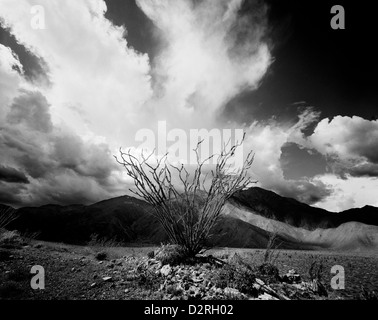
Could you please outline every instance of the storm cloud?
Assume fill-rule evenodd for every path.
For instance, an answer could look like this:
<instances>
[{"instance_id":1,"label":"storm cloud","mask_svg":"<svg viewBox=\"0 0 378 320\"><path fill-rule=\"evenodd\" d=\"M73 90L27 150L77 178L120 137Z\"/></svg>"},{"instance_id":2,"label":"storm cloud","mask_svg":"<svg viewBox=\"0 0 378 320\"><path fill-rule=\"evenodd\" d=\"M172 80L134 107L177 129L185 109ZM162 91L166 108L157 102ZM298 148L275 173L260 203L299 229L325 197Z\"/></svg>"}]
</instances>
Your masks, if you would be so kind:
<instances>
[{"instance_id":1,"label":"storm cloud","mask_svg":"<svg viewBox=\"0 0 378 320\"><path fill-rule=\"evenodd\" d=\"M0 180L11 183L24 183L26 184L30 182L24 173L14 168L1 165L0 166Z\"/></svg>"},{"instance_id":2,"label":"storm cloud","mask_svg":"<svg viewBox=\"0 0 378 320\"><path fill-rule=\"evenodd\" d=\"M108 9L104 0L61 1L57 0L41 0L38 4L44 7L46 15L46 30L33 30L30 25L30 10L34 0L1 0L0 5L0 21L23 49L41 62L41 72L46 81L36 81L38 75L30 77L18 56L11 48L0 44L0 202L21 205L88 203L125 194L131 183L113 157L121 147L138 147L135 134L141 129L152 129L156 137L158 120L167 121L167 129L178 128L185 130L220 128L243 129L246 133L244 148L245 154L254 149L255 159L251 172L262 187L310 204L322 203L333 208L327 201L337 194L339 198L333 198L333 203L342 202L337 189L341 182L333 178L378 177L378 122L355 117L338 117L322 120L315 108L306 108L298 112L298 118L290 123L278 121L274 118L264 121L218 121L227 104L240 94L258 89L274 60L267 34L269 28L267 19L268 7L263 1L221 0L181 1L137 0L137 5L151 22L159 45L153 58L134 49L128 42L126 26L117 26L104 17ZM283 148L290 142L309 150L315 150L324 157L333 175L320 175L306 178L286 179L280 160ZM304 136L310 125L315 127L314 133ZM358 201L353 202L348 199L348 204L357 205Z\"/></svg>"}]
</instances>

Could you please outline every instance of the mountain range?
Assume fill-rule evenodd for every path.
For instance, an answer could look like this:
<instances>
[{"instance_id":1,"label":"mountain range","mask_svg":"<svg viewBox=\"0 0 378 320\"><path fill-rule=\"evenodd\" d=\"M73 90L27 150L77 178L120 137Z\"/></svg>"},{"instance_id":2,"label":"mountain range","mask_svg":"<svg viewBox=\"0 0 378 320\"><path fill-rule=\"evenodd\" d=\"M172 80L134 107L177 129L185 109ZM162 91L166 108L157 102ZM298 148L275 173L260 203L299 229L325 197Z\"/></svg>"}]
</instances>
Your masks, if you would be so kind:
<instances>
[{"instance_id":1,"label":"mountain range","mask_svg":"<svg viewBox=\"0 0 378 320\"><path fill-rule=\"evenodd\" d=\"M237 193L225 203L219 220L212 233L214 235L208 243L212 246L250 248L265 248L272 233L276 234L279 246L286 249L371 250L378 250L378 208L369 206L353 209L338 213L331 212L302 203L290 198L282 197L275 193L258 187L254 187ZM18 218L11 223L8 228L30 233L39 232L38 239L49 241L62 242L73 244L86 244L94 233L101 238L114 239L127 243L159 244L168 240L160 224L153 215L153 207L144 201L128 196L123 196L102 201L91 205L70 205L66 206L54 205L46 205L39 207L26 207L17 209ZM7 207L0 204L0 209Z\"/></svg>"}]
</instances>

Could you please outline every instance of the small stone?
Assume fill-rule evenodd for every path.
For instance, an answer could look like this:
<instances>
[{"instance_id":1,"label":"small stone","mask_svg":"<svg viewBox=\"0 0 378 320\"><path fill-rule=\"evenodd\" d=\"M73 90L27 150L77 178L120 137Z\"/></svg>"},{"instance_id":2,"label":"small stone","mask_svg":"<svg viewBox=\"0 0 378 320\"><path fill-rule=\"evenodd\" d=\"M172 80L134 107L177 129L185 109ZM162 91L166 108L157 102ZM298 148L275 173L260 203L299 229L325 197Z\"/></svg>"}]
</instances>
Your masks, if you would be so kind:
<instances>
[{"instance_id":1,"label":"small stone","mask_svg":"<svg viewBox=\"0 0 378 320\"><path fill-rule=\"evenodd\" d=\"M74 266L71 270L73 273L75 270Z\"/></svg>"},{"instance_id":2,"label":"small stone","mask_svg":"<svg viewBox=\"0 0 378 320\"><path fill-rule=\"evenodd\" d=\"M259 295L259 300L280 300L266 293L262 294L264 295Z\"/></svg>"},{"instance_id":3,"label":"small stone","mask_svg":"<svg viewBox=\"0 0 378 320\"><path fill-rule=\"evenodd\" d=\"M167 277L172 271L172 269L170 265L164 265L161 269L160 271L163 276Z\"/></svg>"},{"instance_id":4,"label":"small stone","mask_svg":"<svg viewBox=\"0 0 378 320\"><path fill-rule=\"evenodd\" d=\"M127 282L128 281L132 281L136 279L137 276L134 274L127 274L126 277Z\"/></svg>"},{"instance_id":5,"label":"small stone","mask_svg":"<svg viewBox=\"0 0 378 320\"><path fill-rule=\"evenodd\" d=\"M254 289L259 290L260 290L261 287L262 286L256 283L254 283L253 286Z\"/></svg>"},{"instance_id":6,"label":"small stone","mask_svg":"<svg viewBox=\"0 0 378 320\"><path fill-rule=\"evenodd\" d=\"M194 277L190 280L192 280L192 282L196 283L203 282L203 279L197 278L198 277Z\"/></svg>"},{"instance_id":7,"label":"small stone","mask_svg":"<svg viewBox=\"0 0 378 320\"><path fill-rule=\"evenodd\" d=\"M127 293L129 292L129 289L125 289L124 292Z\"/></svg>"},{"instance_id":8,"label":"small stone","mask_svg":"<svg viewBox=\"0 0 378 320\"><path fill-rule=\"evenodd\" d=\"M234 296L232 297L237 297L241 295L240 291L236 289L230 287L226 287L224 290L224 294L227 295Z\"/></svg>"},{"instance_id":9,"label":"small stone","mask_svg":"<svg viewBox=\"0 0 378 320\"><path fill-rule=\"evenodd\" d=\"M103 277L103 281L108 282L112 281L112 277Z\"/></svg>"},{"instance_id":10,"label":"small stone","mask_svg":"<svg viewBox=\"0 0 378 320\"><path fill-rule=\"evenodd\" d=\"M288 283L291 284L295 283L299 283L301 282L301 278L299 274L293 269L292 268L289 272L282 277L282 282Z\"/></svg>"},{"instance_id":11,"label":"small stone","mask_svg":"<svg viewBox=\"0 0 378 320\"><path fill-rule=\"evenodd\" d=\"M90 286L91 288L92 286L92 288L96 286L96 283L92 283Z\"/></svg>"},{"instance_id":12,"label":"small stone","mask_svg":"<svg viewBox=\"0 0 378 320\"><path fill-rule=\"evenodd\" d=\"M213 289L216 294L222 294L223 292L224 291L220 288L215 288L214 286L214 289Z\"/></svg>"}]
</instances>

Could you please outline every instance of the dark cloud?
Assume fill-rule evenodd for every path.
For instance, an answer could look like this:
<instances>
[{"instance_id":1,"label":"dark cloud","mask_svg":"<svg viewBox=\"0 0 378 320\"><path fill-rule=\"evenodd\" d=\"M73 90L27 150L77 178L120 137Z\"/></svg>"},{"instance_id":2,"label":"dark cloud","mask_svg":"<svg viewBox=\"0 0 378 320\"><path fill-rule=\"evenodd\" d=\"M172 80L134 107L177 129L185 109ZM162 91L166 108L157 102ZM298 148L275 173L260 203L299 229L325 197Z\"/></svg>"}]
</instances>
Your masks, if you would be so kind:
<instances>
[{"instance_id":1,"label":"dark cloud","mask_svg":"<svg viewBox=\"0 0 378 320\"><path fill-rule=\"evenodd\" d=\"M79 135L53 126L51 119L48 100L39 92L23 90L13 101L10 105L9 111L0 127L0 163L4 163L0 167L0 202L20 206L30 205L32 206L50 203L57 204L75 204L82 203L87 204L109 198L114 191L112 172L121 170L114 159L107 144L83 140ZM23 187L14 188L17 183ZM34 179L28 181L27 175ZM8 163L12 163L12 167L7 166Z\"/></svg>"},{"instance_id":2,"label":"dark cloud","mask_svg":"<svg viewBox=\"0 0 378 320\"><path fill-rule=\"evenodd\" d=\"M378 178L378 164L367 163L365 164L361 164L352 168L349 172L352 176L357 177L373 177Z\"/></svg>"},{"instance_id":3,"label":"dark cloud","mask_svg":"<svg viewBox=\"0 0 378 320\"><path fill-rule=\"evenodd\" d=\"M294 143L287 143L281 149L282 152L281 156L280 161L283 171L285 179L293 180L298 179L303 179L304 177L311 178L317 175L326 173L327 163L325 157L315 150L311 150L302 148Z\"/></svg>"},{"instance_id":4,"label":"dark cloud","mask_svg":"<svg viewBox=\"0 0 378 320\"><path fill-rule=\"evenodd\" d=\"M331 195L333 191L330 187L319 181L300 180L296 181L292 180L288 180L285 184L275 185L272 189L281 195L286 197L293 198L301 202L311 205L321 201Z\"/></svg>"},{"instance_id":5,"label":"dark cloud","mask_svg":"<svg viewBox=\"0 0 378 320\"><path fill-rule=\"evenodd\" d=\"M343 179L348 179L349 176L356 177L363 177L378 178L378 164L368 162L352 161L333 161L331 160L329 164L329 168L331 172Z\"/></svg>"},{"instance_id":6,"label":"dark cloud","mask_svg":"<svg viewBox=\"0 0 378 320\"><path fill-rule=\"evenodd\" d=\"M23 75L28 81L39 85L50 86L51 82L49 78L49 70L46 62L42 58L35 55L23 45L17 41L10 31L3 27L0 20L0 43L7 47L11 48L12 50L17 56L20 61L21 65L23 66L23 70L16 70L19 68L16 66L14 67L16 71Z\"/></svg>"},{"instance_id":7,"label":"dark cloud","mask_svg":"<svg viewBox=\"0 0 378 320\"><path fill-rule=\"evenodd\" d=\"M68 168L83 176L95 178L100 184L107 179L113 170L117 168L116 164L107 145L103 144L94 144L86 145L81 138L75 135L66 134L59 136L54 139L54 151L52 155L53 159L58 162L60 167Z\"/></svg>"},{"instance_id":8,"label":"dark cloud","mask_svg":"<svg viewBox=\"0 0 378 320\"><path fill-rule=\"evenodd\" d=\"M24 91L21 95L14 99L11 109L7 117L8 122L14 125L23 123L29 127L34 130L43 132L48 133L52 131L52 127L51 117L49 111L49 105L46 98L39 92L34 92Z\"/></svg>"},{"instance_id":9,"label":"dark cloud","mask_svg":"<svg viewBox=\"0 0 378 320\"><path fill-rule=\"evenodd\" d=\"M54 165L50 159L46 148L49 144L50 136L29 130L21 130L13 125L12 127L4 127L0 135L0 145L3 151L3 157L8 157L8 162L11 161L15 163L33 178L39 178L43 177L51 170Z\"/></svg>"},{"instance_id":10,"label":"dark cloud","mask_svg":"<svg viewBox=\"0 0 378 320\"><path fill-rule=\"evenodd\" d=\"M23 173L19 171L14 168L1 165L0 166L0 180L7 182L14 183L25 183L25 184L29 183L29 181L24 173Z\"/></svg>"},{"instance_id":11,"label":"dark cloud","mask_svg":"<svg viewBox=\"0 0 378 320\"><path fill-rule=\"evenodd\" d=\"M0 203L10 205L18 206L22 204L23 202L21 194L25 191L25 187L11 183L5 183L1 181L0 182Z\"/></svg>"}]
</instances>

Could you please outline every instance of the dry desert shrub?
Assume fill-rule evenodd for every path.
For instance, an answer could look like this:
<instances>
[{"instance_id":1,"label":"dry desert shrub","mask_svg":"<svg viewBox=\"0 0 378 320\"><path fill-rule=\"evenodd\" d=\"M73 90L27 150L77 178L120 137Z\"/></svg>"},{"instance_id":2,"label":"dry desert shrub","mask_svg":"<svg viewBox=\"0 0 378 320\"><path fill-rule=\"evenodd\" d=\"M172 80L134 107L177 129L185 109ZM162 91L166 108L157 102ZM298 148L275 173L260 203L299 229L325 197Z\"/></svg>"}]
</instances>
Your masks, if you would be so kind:
<instances>
[{"instance_id":1,"label":"dry desert shrub","mask_svg":"<svg viewBox=\"0 0 378 320\"><path fill-rule=\"evenodd\" d=\"M179 245L166 244L166 245L162 244L156 251L154 255L154 259L161 261L162 265L168 264L172 265L176 265L185 262L186 258L185 250Z\"/></svg>"},{"instance_id":2,"label":"dry desert shrub","mask_svg":"<svg viewBox=\"0 0 378 320\"><path fill-rule=\"evenodd\" d=\"M109 239L110 238L100 237L98 234L94 233L95 234L91 234L90 239L87 243L88 246L95 247L118 247L122 246L122 243L113 238Z\"/></svg>"},{"instance_id":3,"label":"dry desert shrub","mask_svg":"<svg viewBox=\"0 0 378 320\"><path fill-rule=\"evenodd\" d=\"M256 181L249 179L248 172L254 157L250 151L240 169L231 169L230 162L235 156L237 148L242 146L245 137L242 141L231 147L225 145L219 154L214 154L203 161L200 156L201 151L200 147L203 140L199 142L194 150L196 155L196 164L193 172L189 172L184 165L176 165L169 163L167 154L159 158L154 155L154 151L146 156L143 152L139 154L133 154L129 149L127 153L120 150L120 159L116 158L117 162L125 168L127 175L133 179L136 190L129 190L143 199L154 207L154 215L161 224L172 244L180 245L188 257L193 257L200 252L211 237L213 228L218 220L223 206L228 199L237 192L246 188ZM208 169L207 164L213 158L217 161L212 170Z\"/></svg>"},{"instance_id":4,"label":"dry desert shrub","mask_svg":"<svg viewBox=\"0 0 378 320\"><path fill-rule=\"evenodd\" d=\"M239 254L235 253L233 256L228 258L228 262L216 271L214 276L212 280L216 287L223 289L228 287L236 289L242 293L252 295L256 295L256 289L254 286L256 277L254 270L249 263L244 260Z\"/></svg>"},{"instance_id":5,"label":"dry desert shrub","mask_svg":"<svg viewBox=\"0 0 378 320\"><path fill-rule=\"evenodd\" d=\"M24 244L24 241L22 237L18 231L10 231L3 229L1 229L0 232L0 244L2 247L9 248L13 248L18 247Z\"/></svg>"}]
</instances>

